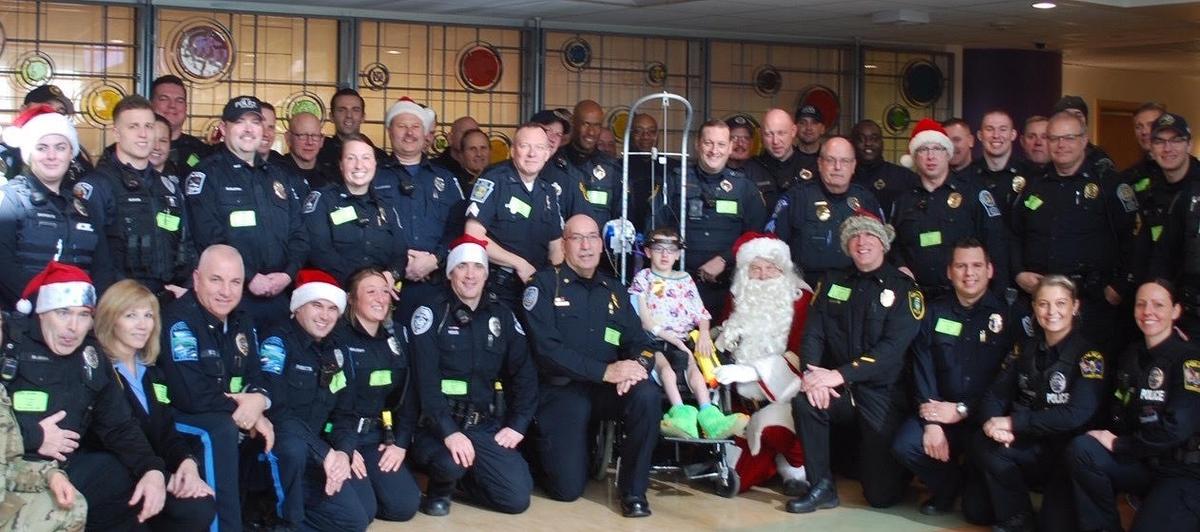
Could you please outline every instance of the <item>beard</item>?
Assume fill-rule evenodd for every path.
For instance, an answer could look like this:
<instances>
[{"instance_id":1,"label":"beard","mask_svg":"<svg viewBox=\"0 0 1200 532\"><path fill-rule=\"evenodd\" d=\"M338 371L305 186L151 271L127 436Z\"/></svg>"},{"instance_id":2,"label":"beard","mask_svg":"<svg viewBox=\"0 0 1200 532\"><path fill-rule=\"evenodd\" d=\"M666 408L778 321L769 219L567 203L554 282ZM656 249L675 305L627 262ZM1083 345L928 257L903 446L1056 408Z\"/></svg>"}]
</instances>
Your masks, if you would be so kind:
<instances>
[{"instance_id":1,"label":"beard","mask_svg":"<svg viewBox=\"0 0 1200 532\"><path fill-rule=\"evenodd\" d=\"M738 363L746 364L772 356L778 356L787 351L795 310L794 303L802 294L803 281L796 274L788 272L777 278L766 280L756 280L748 278L748 272L739 270L735 276L731 292L734 303L734 310L724 324L721 334L721 343L726 346Z\"/></svg>"}]
</instances>

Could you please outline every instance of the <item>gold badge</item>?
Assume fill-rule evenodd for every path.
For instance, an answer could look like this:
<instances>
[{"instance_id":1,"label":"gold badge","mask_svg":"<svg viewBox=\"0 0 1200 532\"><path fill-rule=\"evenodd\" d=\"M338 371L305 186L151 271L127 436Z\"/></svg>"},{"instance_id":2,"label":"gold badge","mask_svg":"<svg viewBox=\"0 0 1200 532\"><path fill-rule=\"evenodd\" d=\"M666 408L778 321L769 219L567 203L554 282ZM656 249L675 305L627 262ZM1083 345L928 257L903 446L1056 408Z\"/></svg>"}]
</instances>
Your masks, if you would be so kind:
<instances>
[{"instance_id":1,"label":"gold badge","mask_svg":"<svg viewBox=\"0 0 1200 532\"><path fill-rule=\"evenodd\" d=\"M877 179L874 183L874 188L877 190L883 190L886 186L886 182L881 178Z\"/></svg>"},{"instance_id":2,"label":"gold badge","mask_svg":"<svg viewBox=\"0 0 1200 532\"><path fill-rule=\"evenodd\" d=\"M733 187L732 183L728 179L723 179L719 185L722 190L726 192L731 192Z\"/></svg>"},{"instance_id":3,"label":"gold badge","mask_svg":"<svg viewBox=\"0 0 1200 532\"><path fill-rule=\"evenodd\" d=\"M847 198L847 204L852 210L856 211L860 209L861 205L860 201L857 197L851 196Z\"/></svg>"},{"instance_id":4,"label":"gold badge","mask_svg":"<svg viewBox=\"0 0 1200 532\"><path fill-rule=\"evenodd\" d=\"M813 173L807 169L802 169L799 175L800 179L805 180L809 180L813 177Z\"/></svg>"},{"instance_id":5,"label":"gold badge","mask_svg":"<svg viewBox=\"0 0 1200 532\"><path fill-rule=\"evenodd\" d=\"M1017 175L1012 180L1012 190L1018 194L1022 192L1026 184L1026 180L1023 176Z\"/></svg>"},{"instance_id":6,"label":"gold badge","mask_svg":"<svg viewBox=\"0 0 1200 532\"><path fill-rule=\"evenodd\" d=\"M819 221L823 222L828 220L831 216L831 211L828 205L824 202L818 202L815 204L816 208L816 215Z\"/></svg>"},{"instance_id":7,"label":"gold badge","mask_svg":"<svg viewBox=\"0 0 1200 532\"><path fill-rule=\"evenodd\" d=\"M1088 199L1094 199L1098 197L1099 191L1098 185L1094 183L1087 183L1084 188L1084 196Z\"/></svg>"},{"instance_id":8,"label":"gold badge","mask_svg":"<svg viewBox=\"0 0 1200 532\"><path fill-rule=\"evenodd\" d=\"M961 204L962 200L962 195L957 192L953 192L949 194L947 200L947 204L950 208L954 209L958 208Z\"/></svg>"},{"instance_id":9,"label":"gold badge","mask_svg":"<svg viewBox=\"0 0 1200 532\"><path fill-rule=\"evenodd\" d=\"M279 181L274 181L272 185L274 193L278 198L282 200L286 200L286 196L285 189L284 185Z\"/></svg>"},{"instance_id":10,"label":"gold badge","mask_svg":"<svg viewBox=\"0 0 1200 532\"><path fill-rule=\"evenodd\" d=\"M437 191L440 192L444 191L445 187L445 183L444 179L440 176L435 176L434 182L434 186Z\"/></svg>"},{"instance_id":11,"label":"gold badge","mask_svg":"<svg viewBox=\"0 0 1200 532\"><path fill-rule=\"evenodd\" d=\"M248 339L244 333L239 332L236 336L235 340L237 347L239 351L243 356L248 355L249 351Z\"/></svg>"},{"instance_id":12,"label":"gold badge","mask_svg":"<svg viewBox=\"0 0 1200 532\"><path fill-rule=\"evenodd\" d=\"M600 166L594 166L592 173L594 177L598 180L603 180L606 176L606 171Z\"/></svg>"}]
</instances>

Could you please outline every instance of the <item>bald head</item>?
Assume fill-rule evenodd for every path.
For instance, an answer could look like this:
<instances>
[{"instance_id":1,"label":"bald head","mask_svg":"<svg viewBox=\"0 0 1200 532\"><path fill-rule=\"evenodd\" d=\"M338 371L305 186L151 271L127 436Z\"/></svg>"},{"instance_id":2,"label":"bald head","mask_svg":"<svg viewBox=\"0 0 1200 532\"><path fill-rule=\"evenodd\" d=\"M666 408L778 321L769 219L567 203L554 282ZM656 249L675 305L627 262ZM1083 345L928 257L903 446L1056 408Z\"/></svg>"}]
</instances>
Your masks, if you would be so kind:
<instances>
[{"instance_id":1,"label":"bald head","mask_svg":"<svg viewBox=\"0 0 1200 532\"><path fill-rule=\"evenodd\" d=\"M596 102L592 100L582 100L575 105L572 118L573 144L580 152L589 153L595 150L597 141L603 126L604 113L602 107Z\"/></svg>"},{"instance_id":2,"label":"bald head","mask_svg":"<svg viewBox=\"0 0 1200 532\"><path fill-rule=\"evenodd\" d=\"M797 131L797 127L790 113L782 109L774 108L767 111L764 115L762 125L762 135L763 145L774 158L782 161L790 158L794 150L793 144Z\"/></svg>"},{"instance_id":3,"label":"bald head","mask_svg":"<svg viewBox=\"0 0 1200 532\"><path fill-rule=\"evenodd\" d=\"M321 120L312 113L297 113L290 118L285 138L290 154L302 168L311 169L316 162L316 157L323 145L324 139L321 130Z\"/></svg>"},{"instance_id":4,"label":"bald head","mask_svg":"<svg viewBox=\"0 0 1200 532\"><path fill-rule=\"evenodd\" d=\"M207 247L202 253L196 269L193 274L194 293L201 306L218 319L223 320L239 305L242 296L244 284L244 269L241 255L235 248L221 243Z\"/></svg>"},{"instance_id":5,"label":"bald head","mask_svg":"<svg viewBox=\"0 0 1200 532\"><path fill-rule=\"evenodd\" d=\"M582 277L588 278L592 277L599 263L602 247L601 237L597 223L592 217L585 214L578 214L569 218L564 225L563 232L563 242L565 261L574 271Z\"/></svg>"},{"instance_id":6,"label":"bald head","mask_svg":"<svg viewBox=\"0 0 1200 532\"><path fill-rule=\"evenodd\" d=\"M459 118L453 122L449 133L450 149L451 156L462 163L461 144L463 136L467 131L480 129L476 120L469 116L465 116Z\"/></svg>"},{"instance_id":7,"label":"bald head","mask_svg":"<svg viewBox=\"0 0 1200 532\"><path fill-rule=\"evenodd\" d=\"M634 116L632 123L632 142L636 151L651 151L657 143L658 137L658 127L656 121L651 115L643 113L639 113Z\"/></svg>"},{"instance_id":8,"label":"bald head","mask_svg":"<svg viewBox=\"0 0 1200 532\"><path fill-rule=\"evenodd\" d=\"M822 145L819 152L818 167L821 181L830 192L837 194L845 193L848 189L856 168L855 149L849 140L840 136L828 138Z\"/></svg>"}]
</instances>

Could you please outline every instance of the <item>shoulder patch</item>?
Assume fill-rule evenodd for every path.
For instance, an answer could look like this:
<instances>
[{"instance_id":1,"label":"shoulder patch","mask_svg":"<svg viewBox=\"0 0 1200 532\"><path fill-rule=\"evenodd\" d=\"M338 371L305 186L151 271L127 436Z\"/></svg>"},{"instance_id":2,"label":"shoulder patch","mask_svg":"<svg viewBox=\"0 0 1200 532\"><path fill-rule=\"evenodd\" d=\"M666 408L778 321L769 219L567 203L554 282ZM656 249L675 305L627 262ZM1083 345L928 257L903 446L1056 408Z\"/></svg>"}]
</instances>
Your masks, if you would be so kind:
<instances>
[{"instance_id":1,"label":"shoulder patch","mask_svg":"<svg viewBox=\"0 0 1200 532\"><path fill-rule=\"evenodd\" d=\"M989 217L998 217L1001 213L992 194L987 190L982 190L979 194L979 200L988 216Z\"/></svg>"},{"instance_id":2,"label":"shoulder patch","mask_svg":"<svg viewBox=\"0 0 1200 532\"><path fill-rule=\"evenodd\" d=\"M1138 210L1138 204L1134 190L1129 184L1123 183L1116 188L1117 196L1121 202L1122 206L1126 213L1131 213Z\"/></svg>"},{"instance_id":3,"label":"shoulder patch","mask_svg":"<svg viewBox=\"0 0 1200 532\"><path fill-rule=\"evenodd\" d=\"M1193 392L1200 393L1200 360L1190 359L1183 362L1183 374L1184 388L1189 391Z\"/></svg>"},{"instance_id":4,"label":"shoulder patch","mask_svg":"<svg viewBox=\"0 0 1200 532\"><path fill-rule=\"evenodd\" d=\"M202 172L192 172L188 177L185 184L185 195L197 195L201 193L207 175Z\"/></svg>"},{"instance_id":5,"label":"shoulder patch","mask_svg":"<svg viewBox=\"0 0 1200 532\"><path fill-rule=\"evenodd\" d=\"M73 187L73 194L77 199L84 200L90 200L93 191L93 187L90 183L80 182Z\"/></svg>"},{"instance_id":6,"label":"shoulder patch","mask_svg":"<svg viewBox=\"0 0 1200 532\"><path fill-rule=\"evenodd\" d=\"M528 311L531 311L538 301L539 294L539 290L537 286L528 286L523 293L522 304L523 308Z\"/></svg>"},{"instance_id":7,"label":"shoulder patch","mask_svg":"<svg viewBox=\"0 0 1200 532\"><path fill-rule=\"evenodd\" d=\"M495 187L495 183L488 179L477 179L474 185L469 199L473 202L482 202L486 201L493 191Z\"/></svg>"},{"instance_id":8,"label":"shoulder patch","mask_svg":"<svg viewBox=\"0 0 1200 532\"><path fill-rule=\"evenodd\" d=\"M919 290L908 290L908 303L909 309L913 317L917 320L922 320L925 315L925 305L923 293Z\"/></svg>"},{"instance_id":9,"label":"shoulder patch","mask_svg":"<svg viewBox=\"0 0 1200 532\"><path fill-rule=\"evenodd\" d=\"M286 350L282 341L278 336L271 336L260 344L259 354L261 369L265 372L277 375L282 375L286 358Z\"/></svg>"},{"instance_id":10,"label":"shoulder patch","mask_svg":"<svg viewBox=\"0 0 1200 532\"><path fill-rule=\"evenodd\" d=\"M196 337L185 322L179 321L172 325L169 332L170 336L170 343L173 361L178 362L193 362L198 360L198 349Z\"/></svg>"},{"instance_id":11,"label":"shoulder patch","mask_svg":"<svg viewBox=\"0 0 1200 532\"><path fill-rule=\"evenodd\" d=\"M431 327L433 319L432 311L430 307L426 306L420 306L413 314L410 325L414 335L421 335L428 331Z\"/></svg>"},{"instance_id":12,"label":"shoulder patch","mask_svg":"<svg viewBox=\"0 0 1200 532\"><path fill-rule=\"evenodd\" d=\"M1079 363L1081 374L1084 378L1091 379L1103 379L1104 375L1104 360L1101 353L1093 350L1086 353L1082 356Z\"/></svg>"},{"instance_id":13,"label":"shoulder patch","mask_svg":"<svg viewBox=\"0 0 1200 532\"><path fill-rule=\"evenodd\" d=\"M303 206L302 214L308 214L314 211L321 196L321 192L317 191L312 191L307 197Z\"/></svg>"}]
</instances>

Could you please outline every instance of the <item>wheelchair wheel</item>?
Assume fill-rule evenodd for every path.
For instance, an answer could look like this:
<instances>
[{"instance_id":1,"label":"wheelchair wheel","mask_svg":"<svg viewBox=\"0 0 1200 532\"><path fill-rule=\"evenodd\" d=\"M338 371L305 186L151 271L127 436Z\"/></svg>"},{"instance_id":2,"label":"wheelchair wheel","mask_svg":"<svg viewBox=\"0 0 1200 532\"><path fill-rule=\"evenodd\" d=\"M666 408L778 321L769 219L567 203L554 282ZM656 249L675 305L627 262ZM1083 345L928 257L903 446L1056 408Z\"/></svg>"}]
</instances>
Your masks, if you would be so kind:
<instances>
[{"instance_id":1,"label":"wheelchair wheel","mask_svg":"<svg viewBox=\"0 0 1200 532\"><path fill-rule=\"evenodd\" d=\"M722 475L717 478L715 493L720 496L726 498L733 498L740 492L740 477L736 471L732 468L721 466L724 471Z\"/></svg>"}]
</instances>

